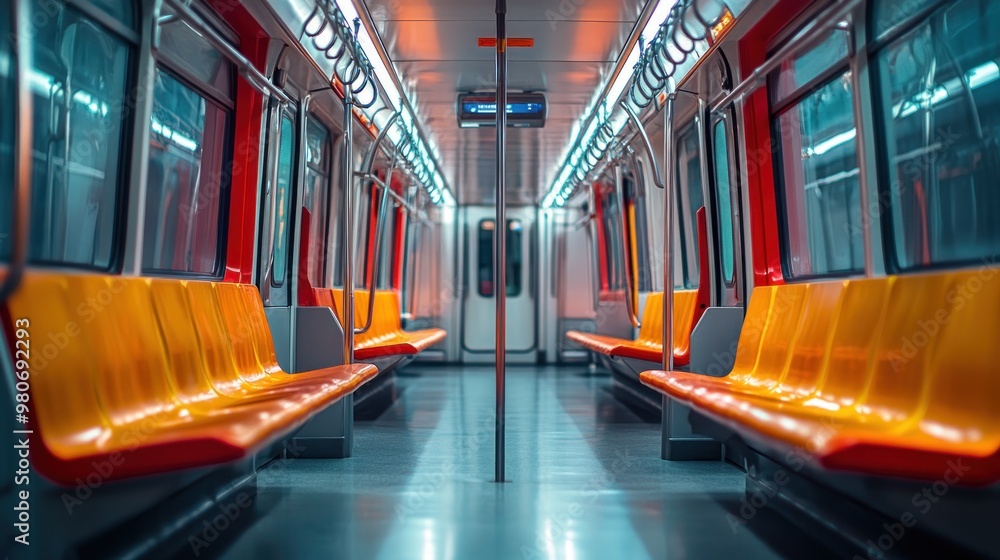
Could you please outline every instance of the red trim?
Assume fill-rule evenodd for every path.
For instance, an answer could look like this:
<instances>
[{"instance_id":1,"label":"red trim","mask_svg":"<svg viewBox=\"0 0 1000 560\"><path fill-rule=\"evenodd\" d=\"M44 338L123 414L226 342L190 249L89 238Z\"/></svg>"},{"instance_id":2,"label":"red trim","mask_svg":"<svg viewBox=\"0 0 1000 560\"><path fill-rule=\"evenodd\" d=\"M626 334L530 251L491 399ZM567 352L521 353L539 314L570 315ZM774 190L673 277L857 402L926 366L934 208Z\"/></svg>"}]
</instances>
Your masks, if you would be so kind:
<instances>
[{"instance_id":1,"label":"red trim","mask_svg":"<svg viewBox=\"0 0 1000 560\"><path fill-rule=\"evenodd\" d=\"M711 285L709 271L709 257L706 207L703 206L696 211L696 222L698 241L699 273L699 284L696 297L696 304L692 324L688 329L692 330L711 303Z\"/></svg>"},{"instance_id":2,"label":"red trim","mask_svg":"<svg viewBox=\"0 0 1000 560\"><path fill-rule=\"evenodd\" d=\"M599 262L600 292L604 293L609 291L610 285L607 267L607 241L605 237L604 226L604 211L602 198L596 184L588 187L595 190L595 218L597 225L597 249Z\"/></svg>"},{"instance_id":3,"label":"red trim","mask_svg":"<svg viewBox=\"0 0 1000 560\"><path fill-rule=\"evenodd\" d=\"M747 150L745 156L748 168L746 187L750 198L749 219L751 234L751 255L755 286L784 284L781 262L777 201L774 178L773 156L779 139L772 139L767 87L762 87L748 96L744 108L744 126ZM798 0L780 0L739 43L741 76L748 76L767 59L767 50L777 35L807 8L809 4Z\"/></svg>"},{"instance_id":4,"label":"red trim","mask_svg":"<svg viewBox=\"0 0 1000 560\"><path fill-rule=\"evenodd\" d=\"M377 233L376 229L381 198L373 195L376 191L373 188L369 203L369 215L368 228L365 252L365 286L369 286L374 272L374 262L376 257L374 254L374 243ZM385 171L377 171L376 175L384 180Z\"/></svg>"},{"instance_id":5,"label":"red trim","mask_svg":"<svg viewBox=\"0 0 1000 560\"><path fill-rule=\"evenodd\" d=\"M404 208L400 207L395 210L395 245L392 258L392 262L391 289L398 291L402 289L403 269L403 258L406 247L406 235L408 223L406 213ZM402 196L403 192L403 184L395 173L389 182L392 189Z\"/></svg>"},{"instance_id":6,"label":"red trim","mask_svg":"<svg viewBox=\"0 0 1000 560\"><path fill-rule=\"evenodd\" d=\"M260 154L260 134L263 116L264 98L242 78L237 83L234 145L232 166L226 271L224 277L226 282L253 283L252 272L254 259L253 248L254 236L257 220L256 195L259 184L258 165ZM243 54L260 69L266 65L269 36L242 4L225 0L209 0L210 5L234 30L240 38L240 48Z\"/></svg>"}]
</instances>

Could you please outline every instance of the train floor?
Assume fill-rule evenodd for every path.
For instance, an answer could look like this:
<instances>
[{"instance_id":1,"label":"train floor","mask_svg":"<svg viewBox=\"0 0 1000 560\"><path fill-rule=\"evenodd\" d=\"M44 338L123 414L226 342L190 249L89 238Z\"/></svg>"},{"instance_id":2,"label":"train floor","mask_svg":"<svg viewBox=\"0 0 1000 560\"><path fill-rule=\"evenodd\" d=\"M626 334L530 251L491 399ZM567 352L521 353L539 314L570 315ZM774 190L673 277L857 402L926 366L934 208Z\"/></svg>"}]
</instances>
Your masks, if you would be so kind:
<instances>
[{"instance_id":1,"label":"train floor","mask_svg":"<svg viewBox=\"0 0 1000 560\"><path fill-rule=\"evenodd\" d=\"M492 367L444 367L416 363L398 374L399 399L376 420L356 423L354 457L340 460L288 459L263 468L258 479L258 493L252 517L197 555L241 560L286 558L433 559L502 559L822 558L820 545L765 508L746 523L735 523L744 493L744 473L722 462L669 462L659 459L659 424L645 422L610 396L611 375L585 366L553 368L509 367L507 387L507 484L494 484L494 396Z\"/></svg>"}]
</instances>

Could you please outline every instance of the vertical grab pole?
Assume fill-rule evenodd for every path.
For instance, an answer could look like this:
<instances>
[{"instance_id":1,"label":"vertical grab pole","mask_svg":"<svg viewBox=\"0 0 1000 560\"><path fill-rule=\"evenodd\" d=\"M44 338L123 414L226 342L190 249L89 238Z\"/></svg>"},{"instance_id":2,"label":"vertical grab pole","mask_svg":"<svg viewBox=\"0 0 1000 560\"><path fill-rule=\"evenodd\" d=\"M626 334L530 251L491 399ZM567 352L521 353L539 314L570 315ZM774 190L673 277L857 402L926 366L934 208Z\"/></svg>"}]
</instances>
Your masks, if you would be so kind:
<instances>
[{"instance_id":1,"label":"vertical grab pole","mask_svg":"<svg viewBox=\"0 0 1000 560\"><path fill-rule=\"evenodd\" d=\"M507 232L505 203L507 75L506 42L506 0L497 0L496 5L497 27L497 49L496 62L497 84L497 134L496 205L494 265L496 308L496 428L495 451L495 481L502 484L505 480L505 367L506 345L506 236Z\"/></svg>"},{"instance_id":2,"label":"vertical grab pole","mask_svg":"<svg viewBox=\"0 0 1000 560\"><path fill-rule=\"evenodd\" d=\"M665 114L665 136L664 141L665 149L663 173L664 195L663 236L663 355L662 366L665 371L671 371L673 367L673 287L673 241L672 237L674 206L674 174L673 170L674 142L674 132L673 127L676 92L672 92L667 95ZM669 440L668 427L669 397L663 396L663 430L661 442L661 456L666 459Z\"/></svg>"},{"instance_id":3,"label":"vertical grab pole","mask_svg":"<svg viewBox=\"0 0 1000 560\"><path fill-rule=\"evenodd\" d=\"M32 60L31 3L27 0L17 0L9 6L16 37L15 51L16 63L16 87L15 174L14 178L15 186L10 212L12 212L11 231L12 246L9 272L6 278L0 281L0 303L10 296L18 287L23 277L27 264L29 248L31 204L32 146L33 131L32 124L32 97L30 79Z\"/></svg>"},{"instance_id":4,"label":"vertical grab pole","mask_svg":"<svg viewBox=\"0 0 1000 560\"><path fill-rule=\"evenodd\" d=\"M353 246L354 210L353 167L352 161L353 153L353 110L354 100L351 86L344 85L344 149L341 169L344 206L342 259L343 281L344 285L343 298L344 347L343 349L344 363L349 365L354 363L354 339L355 341ZM369 298L369 305L371 305L373 298Z\"/></svg>"}]
</instances>

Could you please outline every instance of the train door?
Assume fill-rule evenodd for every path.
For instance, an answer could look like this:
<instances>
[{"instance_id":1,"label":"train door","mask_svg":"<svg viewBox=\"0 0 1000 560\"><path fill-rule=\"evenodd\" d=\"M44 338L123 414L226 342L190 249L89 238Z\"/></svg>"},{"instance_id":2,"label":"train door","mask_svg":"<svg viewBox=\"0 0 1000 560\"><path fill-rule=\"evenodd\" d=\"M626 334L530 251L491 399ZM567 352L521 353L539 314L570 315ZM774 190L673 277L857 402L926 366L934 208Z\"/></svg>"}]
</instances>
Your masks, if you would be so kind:
<instances>
[{"instance_id":1,"label":"train door","mask_svg":"<svg viewBox=\"0 0 1000 560\"><path fill-rule=\"evenodd\" d=\"M743 242L742 238L743 224L740 201L742 197L736 163L737 129L735 112L731 109L720 114L713 115L709 122L707 154L710 162L710 199L713 207L712 218L713 225L716 274L716 305L726 307L745 304L746 292Z\"/></svg>"},{"instance_id":2,"label":"train door","mask_svg":"<svg viewBox=\"0 0 1000 560\"><path fill-rule=\"evenodd\" d=\"M465 212L465 290L462 337L463 362L493 362L495 349L495 315L493 249L496 231L495 210L490 207L466 207ZM535 363L537 350L537 307L534 254L535 208L508 208L507 221L503 228L507 237L507 349L509 362Z\"/></svg>"},{"instance_id":3,"label":"train door","mask_svg":"<svg viewBox=\"0 0 1000 560\"><path fill-rule=\"evenodd\" d=\"M266 164L259 207L260 211L259 224L260 239L258 261L258 283L265 307L289 307L292 301L290 276L292 251L292 223L295 177L295 164L297 157L295 113L290 109L273 106L268 119L269 125L265 140Z\"/></svg>"}]
</instances>

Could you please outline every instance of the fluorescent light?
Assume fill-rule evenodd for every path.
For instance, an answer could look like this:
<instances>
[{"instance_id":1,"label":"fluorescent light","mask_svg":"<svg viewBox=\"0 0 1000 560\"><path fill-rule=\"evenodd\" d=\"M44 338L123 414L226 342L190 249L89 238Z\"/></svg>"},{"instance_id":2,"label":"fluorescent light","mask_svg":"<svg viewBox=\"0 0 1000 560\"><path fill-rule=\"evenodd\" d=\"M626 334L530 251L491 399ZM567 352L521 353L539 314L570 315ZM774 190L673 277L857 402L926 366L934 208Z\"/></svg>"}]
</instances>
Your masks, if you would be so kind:
<instances>
[{"instance_id":1,"label":"fluorescent light","mask_svg":"<svg viewBox=\"0 0 1000 560\"><path fill-rule=\"evenodd\" d=\"M563 168L543 201L543 206L548 208L555 204L562 205L566 198L560 199L556 196L568 185L569 177L575 167L584 163L585 151L597 133L600 117L594 113L604 104L607 114L615 114L615 104L632 81L634 70L641 54L638 41L625 56L624 63L619 65L621 69L608 88L607 81L597 88L581 118L575 126L576 132L572 136L573 140L562 157ZM660 27L665 21L678 0L659 0L640 35L647 42L651 42L658 32ZM615 136L623 129L626 121L625 116L609 121ZM591 122L586 130L582 128L589 118ZM602 96L606 88L608 95Z\"/></svg>"},{"instance_id":2,"label":"fluorescent light","mask_svg":"<svg viewBox=\"0 0 1000 560\"><path fill-rule=\"evenodd\" d=\"M902 102L893 108L893 114L898 114L900 119L912 115L922 108L928 108L946 100L953 94L960 94L963 87L960 79L956 77L941 85L937 85L930 92L924 91L919 93L911 99ZM1000 79L1000 65L991 60L970 70L965 76L970 88L974 90Z\"/></svg>"},{"instance_id":3,"label":"fluorescent light","mask_svg":"<svg viewBox=\"0 0 1000 560\"><path fill-rule=\"evenodd\" d=\"M855 139L857 134L856 128L852 128L851 130L841 133L819 143L813 148L806 150L807 155L815 155L820 156L825 154L831 150Z\"/></svg>"},{"instance_id":4,"label":"fluorescent light","mask_svg":"<svg viewBox=\"0 0 1000 560\"><path fill-rule=\"evenodd\" d=\"M994 61L990 61L982 65L972 69L967 75L970 87L975 89L992 82L1000 78L1000 66Z\"/></svg>"},{"instance_id":5,"label":"fluorescent light","mask_svg":"<svg viewBox=\"0 0 1000 560\"><path fill-rule=\"evenodd\" d=\"M357 39L367 57L372 64L377 79L382 88L382 101L394 110L399 110L401 93L397 87L388 69L379 55L373 40L366 29L364 33L359 32ZM353 25L354 20L360 17L352 0L337 0L337 5L349 24Z\"/></svg>"},{"instance_id":6,"label":"fluorescent light","mask_svg":"<svg viewBox=\"0 0 1000 560\"><path fill-rule=\"evenodd\" d=\"M195 141L175 131L153 118L151 124L151 128L153 132L163 137L179 147L187 150L193 153L197 152L199 146Z\"/></svg>"}]
</instances>

